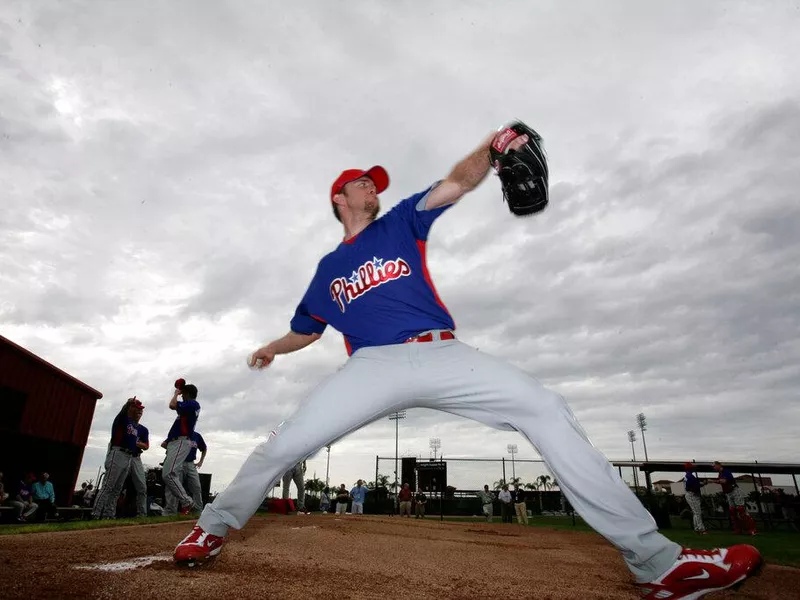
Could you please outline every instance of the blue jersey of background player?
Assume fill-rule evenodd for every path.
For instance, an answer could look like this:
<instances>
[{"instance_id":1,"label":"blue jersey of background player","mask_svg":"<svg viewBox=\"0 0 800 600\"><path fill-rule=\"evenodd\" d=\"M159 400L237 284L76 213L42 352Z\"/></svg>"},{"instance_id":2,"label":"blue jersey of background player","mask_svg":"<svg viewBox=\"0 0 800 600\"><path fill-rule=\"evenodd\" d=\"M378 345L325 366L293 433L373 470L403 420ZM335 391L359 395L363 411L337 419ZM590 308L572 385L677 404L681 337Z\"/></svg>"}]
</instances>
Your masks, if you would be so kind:
<instances>
[{"instance_id":1,"label":"blue jersey of background player","mask_svg":"<svg viewBox=\"0 0 800 600\"><path fill-rule=\"evenodd\" d=\"M123 409L115 418L112 424L111 446L122 448L134 454L137 449L136 442L138 435L137 427L135 422Z\"/></svg>"},{"instance_id":2,"label":"blue jersey of background player","mask_svg":"<svg viewBox=\"0 0 800 600\"><path fill-rule=\"evenodd\" d=\"M205 453L207 451L207 447L202 436L198 431L194 431L190 437L191 449L184 462L193 462L196 460L197 450L199 449L201 453Z\"/></svg>"},{"instance_id":3,"label":"blue jersey of background player","mask_svg":"<svg viewBox=\"0 0 800 600\"><path fill-rule=\"evenodd\" d=\"M176 403L175 408L177 415L168 433L167 440L170 441L182 437L190 438L195 428L199 416L200 406L195 397L189 398L184 394L183 399ZM196 390L193 385L185 386L191 389L196 397Z\"/></svg>"},{"instance_id":4,"label":"blue jersey of background player","mask_svg":"<svg viewBox=\"0 0 800 600\"><path fill-rule=\"evenodd\" d=\"M697 494L701 494L701 484L695 473L691 470L686 469L685 474L685 491Z\"/></svg>"},{"instance_id":5,"label":"blue jersey of background player","mask_svg":"<svg viewBox=\"0 0 800 600\"><path fill-rule=\"evenodd\" d=\"M418 205L423 206L433 186L403 200L356 235L341 242L335 250L322 258L315 274L291 321L291 331L303 334L322 334L328 324L343 334L348 355L363 347L396 344L427 330L455 329L454 321L435 289L426 266L426 243L432 223L452 204L429 210L417 210ZM388 177L372 169L369 174L375 179L379 193L388 183Z\"/></svg>"},{"instance_id":6,"label":"blue jersey of background player","mask_svg":"<svg viewBox=\"0 0 800 600\"><path fill-rule=\"evenodd\" d=\"M734 488L738 487L738 484L732 472L727 468L721 466L718 462L714 465L719 467L717 481L721 486L724 493L728 493L732 492Z\"/></svg>"},{"instance_id":7,"label":"blue jersey of background player","mask_svg":"<svg viewBox=\"0 0 800 600\"><path fill-rule=\"evenodd\" d=\"M149 444L149 431L147 427L141 424L136 424L137 432L137 440L142 443ZM140 456L144 450L136 445L134 452L134 456Z\"/></svg>"}]
</instances>

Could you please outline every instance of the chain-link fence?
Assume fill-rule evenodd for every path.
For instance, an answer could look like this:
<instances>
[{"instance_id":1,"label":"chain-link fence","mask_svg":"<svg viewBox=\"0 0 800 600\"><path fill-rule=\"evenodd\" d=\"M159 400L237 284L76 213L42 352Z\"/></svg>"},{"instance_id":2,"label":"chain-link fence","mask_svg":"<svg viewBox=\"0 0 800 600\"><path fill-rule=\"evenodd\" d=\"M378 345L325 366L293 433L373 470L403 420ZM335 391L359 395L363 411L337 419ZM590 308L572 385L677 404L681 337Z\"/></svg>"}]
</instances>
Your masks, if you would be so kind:
<instances>
[{"instance_id":1,"label":"chain-link fence","mask_svg":"<svg viewBox=\"0 0 800 600\"><path fill-rule=\"evenodd\" d=\"M398 494L406 484L411 492L422 490L428 499L426 511L430 514L477 516L482 514L482 504L477 494L487 486L495 497L506 483L512 490L515 483L524 491L528 510L533 514L571 514L571 507L559 490L558 483L546 469L542 460L526 459L448 458L444 460L422 459L414 457L399 457L395 464L395 458L377 456L375 478L368 487L376 490L365 505L365 511L381 514L397 513L399 509ZM495 499L495 514L499 514L499 501Z\"/></svg>"}]
</instances>

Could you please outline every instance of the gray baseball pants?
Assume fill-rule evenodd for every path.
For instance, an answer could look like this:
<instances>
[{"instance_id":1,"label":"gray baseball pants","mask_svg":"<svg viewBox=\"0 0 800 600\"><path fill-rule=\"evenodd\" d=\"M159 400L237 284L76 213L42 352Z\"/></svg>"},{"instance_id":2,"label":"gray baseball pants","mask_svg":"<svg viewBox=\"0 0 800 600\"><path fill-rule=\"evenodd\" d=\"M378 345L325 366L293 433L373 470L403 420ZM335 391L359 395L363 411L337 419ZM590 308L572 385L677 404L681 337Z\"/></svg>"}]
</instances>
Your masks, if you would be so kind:
<instances>
[{"instance_id":1,"label":"gray baseball pants","mask_svg":"<svg viewBox=\"0 0 800 600\"><path fill-rule=\"evenodd\" d=\"M203 509L202 490L198 470L197 472L196 464L192 461L184 461L184 476L183 480L185 489L192 498L194 504L194 508L199 511Z\"/></svg>"},{"instance_id":2,"label":"gray baseball pants","mask_svg":"<svg viewBox=\"0 0 800 600\"><path fill-rule=\"evenodd\" d=\"M99 492L91 515L95 519L105 518L110 520L116 517L117 502L122 491L131 466L132 455L118 447L111 446L108 451L105 462L105 477L102 488Z\"/></svg>"},{"instance_id":3,"label":"gray baseball pants","mask_svg":"<svg viewBox=\"0 0 800 600\"><path fill-rule=\"evenodd\" d=\"M562 397L510 363L481 352L457 340L443 340L434 332L435 341L363 348L355 352L346 363L311 392L292 415L254 449L228 487L206 506L197 524L206 532L223 537L230 527L241 529L257 510L272 487L287 469L318 449L396 411L417 407L435 409L474 420L500 430L520 432L537 450L568 500L585 521L619 550L638 583L654 580L672 566L682 548L659 533L654 519L619 476L606 457L594 447Z\"/></svg>"},{"instance_id":4,"label":"gray baseball pants","mask_svg":"<svg viewBox=\"0 0 800 600\"><path fill-rule=\"evenodd\" d=\"M282 499L286 500L290 496L289 492L290 484L293 480L297 488L297 511L304 511L304 497L305 493L304 488L304 483L302 467L302 461L283 474L282 483Z\"/></svg>"},{"instance_id":5,"label":"gray baseball pants","mask_svg":"<svg viewBox=\"0 0 800 600\"><path fill-rule=\"evenodd\" d=\"M702 511L701 496L695 493L687 491L685 495L686 500L692 512L693 520L693 527L696 532L705 531L705 527L702 518Z\"/></svg>"},{"instance_id":6,"label":"gray baseball pants","mask_svg":"<svg viewBox=\"0 0 800 600\"><path fill-rule=\"evenodd\" d=\"M167 508L169 511L170 505L169 493L177 500L178 508L188 506L194 504L193 498L186 491L182 482L184 463L191 449L191 443L187 436L181 436L169 442L167 446L165 459L162 466L162 477L165 488L165 494L167 497Z\"/></svg>"},{"instance_id":7,"label":"gray baseball pants","mask_svg":"<svg viewBox=\"0 0 800 600\"><path fill-rule=\"evenodd\" d=\"M147 500L147 491L145 471L141 460L141 456L136 456L131 458L130 467L130 471L133 485L136 491L136 499L137 517L146 517L148 513Z\"/></svg>"}]
</instances>

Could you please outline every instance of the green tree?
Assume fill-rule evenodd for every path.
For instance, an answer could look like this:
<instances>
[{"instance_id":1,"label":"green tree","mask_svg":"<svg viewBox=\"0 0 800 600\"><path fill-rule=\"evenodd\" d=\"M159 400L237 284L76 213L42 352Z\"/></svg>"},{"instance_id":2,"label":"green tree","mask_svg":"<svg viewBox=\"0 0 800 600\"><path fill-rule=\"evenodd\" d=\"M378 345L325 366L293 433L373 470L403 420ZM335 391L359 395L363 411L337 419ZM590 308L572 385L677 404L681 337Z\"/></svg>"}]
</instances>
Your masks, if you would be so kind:
<instances>
[{"instance_id":1,"label":"green tree","mask_svg":"<svg viewBox=\"0 0 800 600\"><path fill-rule=\"evenodd\" d=\"M502 478L497 481L493 483L493 489L496 490L500 490L506 483L505 479L503 478Z\"/></svg>"},{"instance_id":2,"label":"green tree","mask_svg":"<svg viewBox=\"0 0 800 600\"><path fill-rule=\"evenodd\" d=\"M318 494L324 490L325 485L324 481L317 478L305 480L304 488L307 492L314 493Z\"/></svg>"},{"instance_id":3,"label":"green tree","mask_svg":"<svg viewBox=\"0 0 800 600\"><path fill-rule=\"evenodd\" d=\"M550 482L551 478L549 475L540 475L537 479L539 486L539 497L540 511L543 512L543 491L547 491L551 486Z\"/></svg>"}]
</instances>

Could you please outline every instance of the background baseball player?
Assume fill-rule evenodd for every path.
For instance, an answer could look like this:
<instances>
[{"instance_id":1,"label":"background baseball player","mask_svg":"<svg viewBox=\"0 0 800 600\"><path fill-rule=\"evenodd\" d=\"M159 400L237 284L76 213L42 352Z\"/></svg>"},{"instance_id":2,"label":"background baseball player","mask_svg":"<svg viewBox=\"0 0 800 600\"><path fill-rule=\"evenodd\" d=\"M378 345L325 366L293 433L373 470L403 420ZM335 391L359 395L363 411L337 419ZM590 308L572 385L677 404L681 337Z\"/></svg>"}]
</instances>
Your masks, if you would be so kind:
<instances>
[{"instance_id":1,"label":"background baseball player","mask_svg":"<svg viewBox=\"0 0 800 600\"><path fill-rule=\"evenodd\" d=\"M351 490L350 493L352 500L351 514L363 514L363 508L368 488L363 484L363 480L359 479L356 484Z\"/></svg>"},{"instance_id":2,"label":"background baseball player","mask_svg":"<svg viewBox=\"0 0 800 600\"><path fill-rule=\"evenodd\" d=\"M190 437L191 449L184 463L184 470L182 479L185 488L194 501L194 510L202 510L203 506L202 493L202 489L198 470L203 466L207 451L207 446L201 434L195 430ZM198 449L201 453L200 460L195 463L197 453Z\"/></svg>"},{"instance_id":3,"label":"background baseball player","mask_svg":"<svg viewBox=\"0 0 800 600\"><path fill-rule=\"evenodd\" d=\"M676 590L699 590L729 586L753 571L761 559L756 549L745 545L697 556L700 551L685 550L659 533L653 517L620 478L606 457L593 446L562 397L517 367L472 348L456 339L454 321L435 289L427 269L426 244L433 222L480 183L494 164L503 185L503 194L512 210L526 215L546 207L548 174L538 134L519 123L488 136L475 151L457 164L447 177L402 200L380 218L378 195L390 185L384 167L344 170L332 183L329 202L344 231L344 241L321 259L285 335L255 351L248 362L256 368L265 368L279 355L297 351L319 340L329 325L342 333L349 358L343 366L314 389L292 416L249 456L232 482L204 510L193 531L175 548L174 559L179 563L204 560L219 553L229 528L242 528L286 469L321 447L395 411L416 407L430 408L473 419L497 429L519 432L536 447L566 496L584 519L618 549L646 596L674 594ZM701 566L710 575L707 580L685 580Z\"/></svg>"},{"instance_id":4,"label":"background baseball player","mask_svg":"<svg viewBox=\"0 0 800 600\"><path fill-rule=\"evenodd\" d=\"M693 529L699 534L703 535L707 534L702 518L701 487L706 484L700 481L694 471L695 467L691 462L684 463L685 473L685 498L692 512L693 520Z\"/></svg>"},{"instance_id":5,"label":"background baseball player","mask_svg":"<svg viewBox=\"0 0 800 600\"><path fill-rule=\"evenodd\" d=\"M744 495L739 487L733 474L729 469L723 467L720 462L716 461L712 464L714 469L720 475L713 481L721 485L722 489L726 496L729 506L729 513L731 520L734 533L745 533L748 535L756 535L756 526L754 521L747 511L745 499Z\"/></svg>"},{"instance_id":6,"label":"background baseball player","mask_svg":"<svg viewBox=\"0 0 800 600\"><path fill-rule=\"evenodd\" d=\"M143 414L144 405L137 406L134 417L134 421L137 432L137 437L134 449L130 463L130 473L133 485L136 492L136 505L137 517L146 517L148 513L147 486L145 470L141 458L142 452L149 449L149 430L140 422Z\"/></svg>"},{"instance_id":7,"label":"background baseball player","mask_svg":"<svg viewBox=\"0 0 800 600\"><path fill-rule=\"evenodd\" d=\"M134 396L126 401L112 423L112 433L105 461L105 476L102 487L99 491L91 515L93 519L111 519L116 518L117 502L122 491L130 469L131 460L136 449L136 441L138 434L136 426L136 413L145 406Z\"/></svg>"},{"instance_id":8,"label":"background baseball player","mask_svg":"<svg viewBox=\"0 0 800 600\"><path fill-rule=\"evenodd\" d=\"M297 490L297 514L307 514L304 501L305 495L304 475L306 470L306 461L304 460L297 463L283 474L282 481L282 499L287 500L290 496L290 485L293 480Z\"/></svg>"},{"instance_id":9,"label":"background baseball player","mask_svg":"<svg viewBox=\"0 0 800 600\"><path fill-rule=\"evenodd\" d=\"M190 445L191 449L180 471L180 480L187 492L192 497L194 504L193 509L202 510L202 489L197 469L201 467L207 451L207 447L200 433L195 430L190 437ZM164 515L174 515L178 513L179 499L170 489L165 486L165 504ZM201 460L195 464L197 449L201 449ZM166 438L160 445L165 450L168 446L168 441Z\"/></svg>"},{"instance_id":10,"label":"background baseball player","mask_svg":"<svg viewBox=\"0 0 800 600\"><path fill-rule=\"evenodd\" d=\"M182 480L184 469L184 463L191 450L191 437L199 417L200 405L196 400L198 391L196 386L177 380L176 387L168 407L177 412L177 416L167 436L166 456L162 468L162 477L165 488L165 495L170 494L176 499L177 506L177 512L184 515L190 512L194 504L193 498L188 494L183 485ZM172 500L168 497L166 502L167 506L166 514L170 514Z\"/></svg>"}]
</instances>

